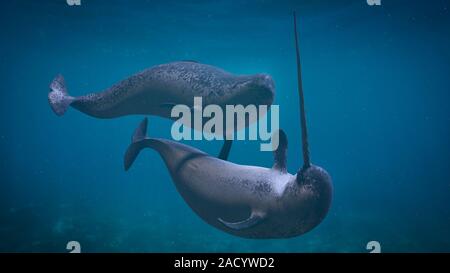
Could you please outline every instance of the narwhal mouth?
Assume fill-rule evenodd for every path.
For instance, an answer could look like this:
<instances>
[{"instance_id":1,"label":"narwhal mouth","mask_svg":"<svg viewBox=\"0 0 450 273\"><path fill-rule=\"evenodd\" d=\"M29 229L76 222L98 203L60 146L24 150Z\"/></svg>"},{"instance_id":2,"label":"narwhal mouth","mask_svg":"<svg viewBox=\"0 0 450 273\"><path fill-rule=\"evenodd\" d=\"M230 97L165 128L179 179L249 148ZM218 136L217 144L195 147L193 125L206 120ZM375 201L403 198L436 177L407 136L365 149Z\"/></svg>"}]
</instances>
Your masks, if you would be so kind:
<instances>
[{"instance_id":1,"label":"narwhal mouth","mask_svg":"<svg viewBox=\"0 0 450 273\"><path fill-rule=\"evenodd\" d=\"M247 90L249 96L247 104L268 105L269 106L273 103L275 96L275 85L273 80L271 76L266 74L257 74L250 80L245 83Z\"/></svg>"},{"instance_id":2,"label":"narwhal mouth","mask_svg":"<svg viewBox=\"0 0 450 273\"><path fill-rule=\"evenodd\" d=\"M259 97L260 97L260 105L267 105L269 106L273 104L275 93L274 94L274 89L269 87L270 88L263 88L261 89Z\"/></svg>"},{"instance_id":3,"label":"narwhal mouth","mask_svg":"<svg viewBox=\"0 0 450 273\"><path fill-rule=\"evenodd\" d=\"M255 84L260 91L259 92L260 103L266 105L270 105L273 103L275 96L275 84L271 76L266 74L259 74L255 82Z\"/></svg>"}]
</instances>

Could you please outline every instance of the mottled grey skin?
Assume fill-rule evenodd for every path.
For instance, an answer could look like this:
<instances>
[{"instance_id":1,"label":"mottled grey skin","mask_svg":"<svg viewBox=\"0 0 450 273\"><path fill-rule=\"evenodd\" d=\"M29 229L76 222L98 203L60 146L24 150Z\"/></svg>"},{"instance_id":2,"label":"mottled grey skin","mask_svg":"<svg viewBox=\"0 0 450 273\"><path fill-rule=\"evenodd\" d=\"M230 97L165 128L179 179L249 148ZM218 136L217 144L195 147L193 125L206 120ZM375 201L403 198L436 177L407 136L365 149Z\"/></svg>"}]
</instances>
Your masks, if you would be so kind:
<instances>
[{"instance_id":1,"label":"mottled grey skin","mask_svg":"<svg viewBox=\"0 0 450 273\"><path fill-rule=\"evenodd\" d=\"M233 105L240 104L271 105L274 98L274 83L271 77L265 74L247 75L234 75L216 67L189 61L181 61L158 65L145 70L117 83L104 91L77 97L69 97L62 76L57 76L50 86L49 100L50 104L57 115L63 115L69 105L91 116L99 118L114 118L127 115L139 114L146 115L155 115L171 119L170 114L173 105L182 104L192 107L195 96L202 97L204 105L215 104L222 106L228 104Z\"/></svg>"},{"instance_id":2,"label":"mottled grey skin","mask_svg":"<svg viewBox=\"0 0 450 273\"><path fill-rule=\"evenodd\" d=\"M255 166L241 165L219 159L192 147L166 139L145 138L143 134L135 134L133 142L129 147L125 156L125 169L129 168L141 150L145 148L155 149L162 157L179 192L191 208L205 221L216 228L237 236L249 238L287 238L300 235L310 230L319 224L327 213L331 202L332 190L331 177L321 168L313 165L295 175L286 172L286 163L285 159L287 143L280 142L279 149L283 149L275 153L276 162L273 168L267 168ZM245 225L236 228L226 223L240 222L249 218L251 214L256 217Z\"/></svg>"}]
</instances>

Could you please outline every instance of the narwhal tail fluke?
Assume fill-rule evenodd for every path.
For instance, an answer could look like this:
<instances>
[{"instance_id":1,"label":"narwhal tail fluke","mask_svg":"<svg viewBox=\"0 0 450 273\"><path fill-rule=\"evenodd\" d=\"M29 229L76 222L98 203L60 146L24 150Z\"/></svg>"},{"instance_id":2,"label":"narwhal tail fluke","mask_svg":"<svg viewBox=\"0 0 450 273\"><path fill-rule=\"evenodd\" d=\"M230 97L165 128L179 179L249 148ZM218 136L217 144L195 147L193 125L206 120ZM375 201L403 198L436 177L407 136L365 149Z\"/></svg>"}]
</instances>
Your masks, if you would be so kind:
<instances>
[{"instance_id":1,"label":"narwhal tail fluke","mask_svg":"<svg viewBox=\"0 0 450 273\"><path fill-rule=\"evenodd\" d=\"M62 116L73 101L75 101L75 98L70 96L67 91L64 78L62 75L57 75L53 80L50 85L50 91L48 95L48 100L50 105L52 109L58 116Z\"/></svg>"},{"instance_id":2,"label":"narwhal tail fluke","mask_svg":"<svg viewBox=\"0 0 450 273\"><path fill-rule=\"evenodd\" d=\"M147 138L146 134L147 130L148 119L144 117L144 119L139 125L136 129L132 137L132 142L129 146L125 154L124 159L124 166L125 170L128 170L131 166L137 157L141 150L147 147L149 147L149 140L151 143L151 139Z\"/></svg>"}]
</instances>

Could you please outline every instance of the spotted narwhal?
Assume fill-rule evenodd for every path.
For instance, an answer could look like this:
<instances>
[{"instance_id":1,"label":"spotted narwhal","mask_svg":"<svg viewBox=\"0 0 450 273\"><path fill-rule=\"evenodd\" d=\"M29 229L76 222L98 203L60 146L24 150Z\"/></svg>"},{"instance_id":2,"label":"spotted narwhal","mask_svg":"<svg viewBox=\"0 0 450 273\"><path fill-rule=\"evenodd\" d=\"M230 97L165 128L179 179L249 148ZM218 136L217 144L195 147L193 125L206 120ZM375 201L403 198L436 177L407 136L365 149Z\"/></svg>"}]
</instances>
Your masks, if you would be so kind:
<instances>
[{"instance_id":1,"label":"spotted narwhal","mask_svg":"<svg viewBox=\"0 0 450 273\"><path fill-rule=\"evenodd\" d=\"M241 104L272 105L275 93L274 82L270 75L265 74L245 75L235 75L213 66L190 61L182 61L158 65L147 69L117 83L103 91L78 97L73 97L68 94L63 76L59 75L51 82L48 98L51 108L58 116L62 116L70 106L88 115L98 118L114 118L129 115L155 115L171 119L171 106L181 104L193 107L194 97L202 97L204 105L215 104L220 106Z\"/></svg>"},{"instance_id":2,"label":"spotted narwhal","mask_svg":"<svg viewBox=\"0 0 450 273\"><path fill-rule=\"evenodd\" d=\"M51 82L48 100L52 109L58 116L62 116L70 106L90 116L107 119L130 115L153 115L176 120L171 115L172 107L179 104L186 105L190 108L194 107L194 97L201 97L204 105L216 104L223 108L227 105L271 105L275 95L275 86L272 77L266 74L242 75L235 75L213 66L191 61L180 61L154 66L127 78L100 92L72 98L68 93L63 75L59 75ZM221 153L220 157L226 159L231 145L231 140L226 142ZM253 120L243 125L248 126Z\"/></svg>"}]
</instances>

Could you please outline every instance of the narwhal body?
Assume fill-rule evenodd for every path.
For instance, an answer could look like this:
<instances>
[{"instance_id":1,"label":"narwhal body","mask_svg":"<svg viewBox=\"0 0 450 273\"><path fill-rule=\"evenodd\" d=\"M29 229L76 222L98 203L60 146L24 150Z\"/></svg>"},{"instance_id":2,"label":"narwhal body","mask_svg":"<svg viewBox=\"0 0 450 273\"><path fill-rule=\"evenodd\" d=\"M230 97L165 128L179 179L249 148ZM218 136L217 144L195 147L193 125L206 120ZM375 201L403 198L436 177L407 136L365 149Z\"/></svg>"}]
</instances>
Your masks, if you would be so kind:
<instances>
[{"instance_id":1,"label":"narwhal body","mask_svg":"<svg viewBox=\"0 0 450 273\"><path fill-rule=\"evenodd\" d=\"M154 115L175 120L179 118L171 115L172 108L177 105L185 105L194 110L194 97L201 97L204 105L213 104L225 109L226 105L271 105L275 95L275 88L273 79L268 74L236 75L213 66L190 61L182 61L158 65L145 70L129 77L102 91L78 97L73 97L68 94L65 81L62 75L58 75L51 83L48 98L49 103L52 109L58 116L62 116L68 108L72 107L90 116L98 118L114 118L133 114ZM232 141L226 139L218 158L226 159L231 148ZM226 129L236 131L256 121L256 119L246 119L245 123L239 126ZM184 125L194 127L196 123ZM203 130L201 126L195 130ZM264 115L258 115L258 119Z\"/></svg>"},{"instance_id":2,"label":"narwhal body","mask_svg":"<svg viewBox=\"0 0 450 273\"><path fill-rule=\"evenodd\" d=\"M252 238L285 238L300 235L310 230L322 221L328 210L331 199L331 178L321 167L311 166L295 176L286 171L286 157L287 140L283 132L279 130L279 145L275 153L275 164L271 169L257 166L240 165L211 156L195 148L169 140L145 137L147 118L138 128L133 137L133 142L128 149L125 158L125 169L129 168L140 151L145 148L151 148L157 151L162 157L179 192L192 209L206 222L222 230L237 236Z\"/></svg>"},{"instance_id":3,"label":"narwhal body","mask_svg":"<svg viewBox=\"0 0 450 273\"><path fill-rule=\"evenodd\" d=\"M287 138L282 130L277 131L274 136L279 138L279 146L274 152L275 163L272 168L236 164L213 157L195 148L169 140L146 137L147 119L144 120L136 130L124 159L125 170L129 169L141 150L145 148L155 149L162 157L179 192L192 209L206 222L224 231L234 235L249 238L287 238L300 235L310 230L319 224L325 217L330 207L332 196L332 187L331 178L325 170L310 163L307 138L306 123L297 36L296 41L302 133L304 165L295 175L289 174L286 169Z\"/></svg>"},{"instance_id":4,"label":"narwhal body","mask_svg":"<svg viewBox=\"0 0 450 273\"><path fill-rule=\"evenodd\" d=\"M102 91L78 97L73 97L68 94L64 79L60 74L50 83L50 91L48 98L52 110L59 116L63 115L70 106L88 115L99 118L114 118L122 116L138 114L147 115L155 115L171 119L171 110L174 105L182 104L193 108L194 97L202 97L204 105L215 104L221 106L238 104L247 105L251 104L262 105L271 105L274 98L275 90L274 83L271 77L265 74L245 75L235 75L213 66L190 61L182 61L158 65L133 75Z\"/></svg>"}]
</instances>

